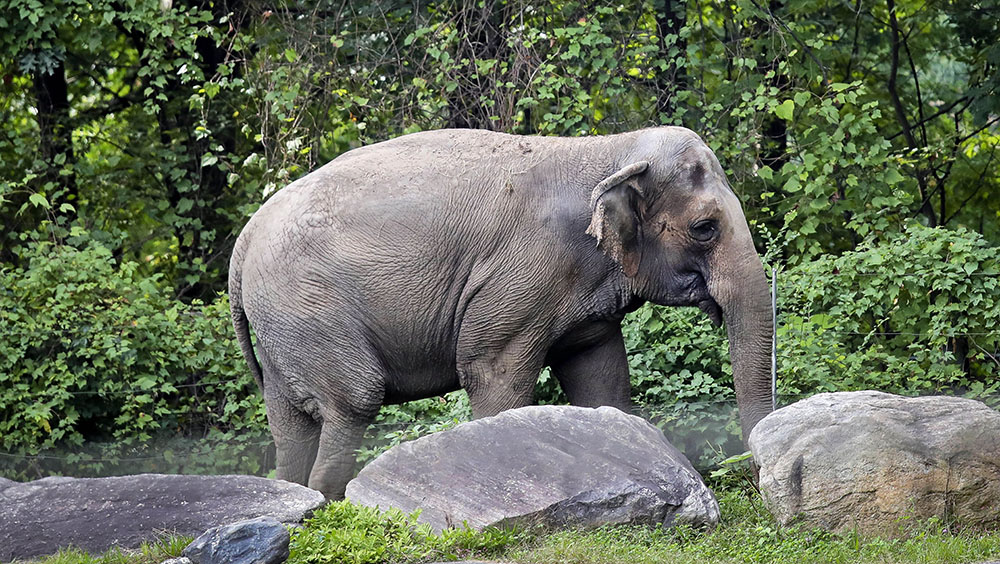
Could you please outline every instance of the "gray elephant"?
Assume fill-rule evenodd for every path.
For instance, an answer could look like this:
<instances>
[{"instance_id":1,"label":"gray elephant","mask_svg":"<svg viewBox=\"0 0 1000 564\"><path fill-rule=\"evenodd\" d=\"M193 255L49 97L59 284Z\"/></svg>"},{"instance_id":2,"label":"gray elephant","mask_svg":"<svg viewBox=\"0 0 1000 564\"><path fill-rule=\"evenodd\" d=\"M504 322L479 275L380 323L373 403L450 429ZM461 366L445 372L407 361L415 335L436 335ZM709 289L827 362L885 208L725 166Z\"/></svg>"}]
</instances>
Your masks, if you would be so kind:
<instances>
[{"instance_id":1,"label":"gray elephant","mask_svg":"<svg viewBox=\"0 0 1000 564\"><path fill-rule=\"evenodd\" d=\"M630 381L620 321L643 303L700 307L717 323L726 322L743 436L772 409L770 379L772 324L767 283L742 210L714 154L696 134L684 128L662 127L616 135L578 138L526 137L472 130L443 130L412 134L348 152L279 191L255 213L237 240L231 261L229 283L232 315L239 343L263 395L277 450L277 478L309 485L332 499L342 498L363 433L381 406L466 389L475 418L530 404L540 369L549 365L572 405L630 407ZM250 325L257 335L256 356L250 340Z\"/></svg>"}]
</instances>

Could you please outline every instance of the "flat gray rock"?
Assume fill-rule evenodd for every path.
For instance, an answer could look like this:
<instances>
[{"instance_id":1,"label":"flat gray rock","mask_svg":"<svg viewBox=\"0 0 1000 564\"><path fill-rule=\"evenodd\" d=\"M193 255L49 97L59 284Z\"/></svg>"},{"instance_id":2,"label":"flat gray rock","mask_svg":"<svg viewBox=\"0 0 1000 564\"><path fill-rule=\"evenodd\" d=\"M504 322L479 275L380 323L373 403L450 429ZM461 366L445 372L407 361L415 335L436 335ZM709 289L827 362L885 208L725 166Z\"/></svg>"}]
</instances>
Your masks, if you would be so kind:
<instances>
[{"instance_id":1,"label":"flat gray rock","mask_svg":"<svg viewBox=\"0 0 1000 564\"><path fill-rule=\"evenodd\" d=\"M66 546L76 546L92 554L99 554L114 546L130 549L167 533L197 537L210 528L260 516L269 516L283 523L297 523L325 502L321 493L296 484L252 476L196 476L144 474L109 478L47 478L31 482L10 485L0 490L0 561L6 562L16 558L25 559L53 553Z\"/></svg>"},{"instance_id":2,"label":"flat gray rock","mask_svg":"<svg viewBox=\"0 0 1000 564\"><path fill-rule=\"evenodd\" d=\"M720 517L717 501L687 459L665 439L661 431L642 419L606 406L598 409L564 406L533 406L504 412L494 417L477 420L392 448L370 464L347 486L346 497L355 503L387 509L393 507L408 513L421 509L419 520L438 530L466 523L475 529L510 524L537 524L553 527L632 523L659 526L687 523L697 526L714 526Z\"/></svg>"},{"instance_id":3,"label":"flat gray rock","mask_svg":"<svg viewBox=\"0 0 1000 564\"><path fill-rule=\"evenodd\" d=\"M760 470L760 487L767 506L781 524L798 522L835 531L855 530L878 534L898 532L908 520L937 517L971 526L997 528L1000 523L1000 413L977 401L947 396L907 398L874 391L823 393L780 409L764 418L752 431L749 444Z\"/></svg>"}]
</instances>

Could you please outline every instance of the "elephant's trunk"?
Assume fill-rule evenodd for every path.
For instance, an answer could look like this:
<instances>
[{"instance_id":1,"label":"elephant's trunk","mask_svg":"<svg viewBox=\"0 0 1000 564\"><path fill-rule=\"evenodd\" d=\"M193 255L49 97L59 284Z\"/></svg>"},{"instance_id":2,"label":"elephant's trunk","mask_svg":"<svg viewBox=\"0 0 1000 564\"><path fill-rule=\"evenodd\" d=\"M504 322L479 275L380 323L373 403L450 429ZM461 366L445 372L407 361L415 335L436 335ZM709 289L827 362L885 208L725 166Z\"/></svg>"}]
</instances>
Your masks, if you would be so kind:
<instances>
[{"instance_id":1,"label":"elephant's trunk","mask_svg":"<svg viewBox=\"0 0 1000 564\"><path fill-rule=\"evenodd\" d=\"M751 242L749 248L741 254L742 259L728 264L727 272L718 272L712 278L718 284L710 284L710 291L722 309L727 330L737 403L745 443L756 424L773 410L771 363L773 325L769 288L763 269Z\"/></svg>"}]
</instances>

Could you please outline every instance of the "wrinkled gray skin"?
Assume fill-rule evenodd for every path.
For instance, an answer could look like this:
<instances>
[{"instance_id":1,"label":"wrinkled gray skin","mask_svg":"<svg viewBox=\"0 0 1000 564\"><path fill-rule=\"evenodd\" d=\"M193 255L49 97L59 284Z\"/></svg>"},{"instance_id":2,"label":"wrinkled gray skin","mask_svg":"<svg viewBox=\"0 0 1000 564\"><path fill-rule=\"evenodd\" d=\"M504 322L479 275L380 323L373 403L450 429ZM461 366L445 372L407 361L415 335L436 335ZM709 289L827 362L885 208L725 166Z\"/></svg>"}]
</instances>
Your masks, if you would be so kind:
<instances>
[{"instance_id":1,"label":"wrinkled gray skin","mask_svg":"<svg viewBox=\"0 0 1000 564\"><path fill-rule=\"evenodd\" d=\"M252 217L237 241L230 266L230 292L234 324L242 350L263 393L277 449L277 477L317 489L331 499L342 498L364 430L382 405L466 389L475 418L530 404L538 372L548 364L573 405L630 407L629 373L620 325L623 316L647 301L665 305L698 306L717 322L726 321L744 436L771 409L770 378L771 318L766 280L741 208L711 150L691 130L664 127L611 136L578 138L522 137L475 130L444 130L414 134L350 151L278 192ZM256 359L249 338L248 320L257 335Z\"/></svg>"}]
</instances>

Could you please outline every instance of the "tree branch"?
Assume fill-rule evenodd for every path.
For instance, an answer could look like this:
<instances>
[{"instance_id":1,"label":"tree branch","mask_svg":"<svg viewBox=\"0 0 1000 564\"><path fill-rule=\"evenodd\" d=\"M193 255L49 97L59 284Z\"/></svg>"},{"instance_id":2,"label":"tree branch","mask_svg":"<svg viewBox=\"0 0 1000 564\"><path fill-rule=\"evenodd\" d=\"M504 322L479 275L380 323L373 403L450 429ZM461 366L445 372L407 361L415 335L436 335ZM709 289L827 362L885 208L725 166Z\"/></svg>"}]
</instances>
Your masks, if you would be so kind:
<instances>
[{"instance_id":1,"label":"tree branch","mask_svg":"<svg viewBox=\"0 0 1000 564\"><path fill-rule=\"evenodd\" d=\"M960 205L956 208L948 218L942 221L942 225L946 225L952 221L959 214L966 204L977 196L981 191L984 185L983 180L987 172L990 171L990 167L996 155L996 146L994 145L991 150L990 155L982 171L977 179L973 184L976 188L971 195L964 199Z\"/></svg>"},{"instance_id":2,"label":"tree branch","mask_svg":"<svg viewBox=\"0 0 1000 564\"><path fill-rule=\"evenodd\" d=\"M919 83L919 79L916 67L908 45L907 35L904 35L902 41L903 50L905 50L914 84L917 99L918 123L915 127L919 127L921 134L922 145L927 146L927 136L924 117L922 96Z\"/></svg>"},{"instance_id":3,"label":"tree branch","mask_svg":"<svg viewBox=\"0 0 1000 564\"><path fill-rule=\"evenodd\" d=\"M963 112L971 104L973 100L967 96L963 95L951 103L914 125L915 126L921 126L947 113L960 103L966 102L965 106L957 112L959 113ZM903 130L887 137L885 138L890 141L903 134Z\"/></svg>"},{"instance_id":4,"label":"tree branch","mask_svg":"<svg viewBox=\"0 0 1000 564\"><path fill-rule=\"evenodd\" d=\"M915 150L921 149L913 135L912 130L897 89L897 80L899 67L900 37L900 32L895 10L895 0L887 0L890 28L891 32L890 71L887 84L890 96L897 118L903 130L903 134L908 146ZM937 226L938 219L934 210L929 201L928 189L925 172L918 166L915 167L919 192L922 202L917 213L922 213L927 217L931 227Z\"/></svg>"},{"instance_id":5,"label":"tree branch","mask_svg":"<svg viewBox=\"0 0 1000 564\"><path fill-rule=\"evenodd\" d=\"M890 96L898 121L903 128L902 132L908 145L912 148L918 148L917 144L897 90L897 80L899 63L900 37L898 24L895 12L895 0L887 0L891 33L890 70L888 80L888 88Z\"/></svg>"},{"instance_id":6,"label":"tree branch","mask_svg":"<svg viewBox=\"0 0 1000 564\"><path fill-rule=\"evenodd\" d=\"M791 35L794 40L808 57L815 63L820 70L822 75L824 84L828 83L827 69L819 59L818 59L809 46L804 43L792 29L779 18L775 16L769 8L764 8L755 0L750 1L758 10L768 14L770 18Z\"/></svg>"}]
</instances>

